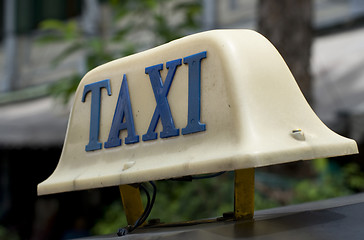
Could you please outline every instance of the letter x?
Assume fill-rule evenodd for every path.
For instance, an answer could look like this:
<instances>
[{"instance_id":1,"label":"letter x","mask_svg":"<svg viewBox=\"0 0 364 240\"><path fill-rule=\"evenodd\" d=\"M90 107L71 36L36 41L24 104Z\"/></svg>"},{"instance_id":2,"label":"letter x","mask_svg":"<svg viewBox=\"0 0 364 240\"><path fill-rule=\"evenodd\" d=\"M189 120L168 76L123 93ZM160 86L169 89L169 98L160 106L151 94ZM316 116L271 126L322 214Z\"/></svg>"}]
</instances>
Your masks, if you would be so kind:
<instances>
[{"instance_id":1,"label":"letter x","mask_svg":"<svg viewBox=\"0 0 364 240\"><path fill-rule=\"evenodd\" d=\"M142 136L143 141L153 140L157 138L157 134L155 130L160 118L163 127L163 131L159 133L161 138L166 138L179 135L179 129L176 129L174 123L167 98L169 90L175 74L177 67L181 65L182 59L177 59L166 63L166 68L168 69L168 73L164 85L159 71L163 69L163 64L156 65L145 68L145 73L149 75L150 80L153 90L156 102L156 107L151 121L148 129L147 133Z\"/></svg>"}]
</instances>

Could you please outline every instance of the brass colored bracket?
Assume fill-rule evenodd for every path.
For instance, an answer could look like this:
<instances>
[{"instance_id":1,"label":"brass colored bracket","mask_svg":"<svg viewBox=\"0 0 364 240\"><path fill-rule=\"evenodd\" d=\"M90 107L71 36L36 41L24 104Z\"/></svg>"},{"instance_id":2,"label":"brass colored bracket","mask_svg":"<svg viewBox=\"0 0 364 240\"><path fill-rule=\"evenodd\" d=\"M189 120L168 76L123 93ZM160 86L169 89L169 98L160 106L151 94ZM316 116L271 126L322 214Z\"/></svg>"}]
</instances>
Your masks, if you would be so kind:
<instances>
[{"instance_id":1,"label":"brass colored bracket","mask_svg":"<svg viewBox=\"0 0 364 240\"><path fill-rule=\"evenodd\" d=\"M254 215L254 180L255 172L254 168L235 170L234 189L234 217L236 220L247 219L252 219Z\"/></svg>"},{"instance_id":2,"label":"brass colored bracket","mask_svg":"<svg viewBox=\"0 0 364 240\"><path fill-rule=\"evenodd\" d=\"M134 225L135 223L140 217L143 213L144 210L139 189L137 186L131 185L120 185L119 188L123 204L124 209L126 216L128 225Z\"/></svg>"}]
</instances>

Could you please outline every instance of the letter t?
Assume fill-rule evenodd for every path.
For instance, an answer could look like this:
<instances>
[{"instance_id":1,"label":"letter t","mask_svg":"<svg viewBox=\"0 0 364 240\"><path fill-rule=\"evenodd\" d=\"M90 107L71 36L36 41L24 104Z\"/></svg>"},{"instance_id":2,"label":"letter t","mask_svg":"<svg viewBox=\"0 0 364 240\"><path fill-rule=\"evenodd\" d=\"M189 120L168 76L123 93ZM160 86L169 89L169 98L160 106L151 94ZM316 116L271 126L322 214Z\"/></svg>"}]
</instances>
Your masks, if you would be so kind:
<instances>
[{"instance_id":1,"label":"letter t","mask_svg":"<svg viewBox=\"0 0 364 240\"><path fill-rule=\"evenodd\" d=\"M85 98L88 93L90 92L92 93L91 104L90 124L89 141L85 148L86 151L90 151L97 150L102 148L102 143L98 141L99 139L100 116L101 94L101 90L102 88L106 88L109 96L111 95L110 82L109 78L101 81L90 84L84 86L84 90L82 98L82 102L85 102Z\"/></svg>"}]
</instances>

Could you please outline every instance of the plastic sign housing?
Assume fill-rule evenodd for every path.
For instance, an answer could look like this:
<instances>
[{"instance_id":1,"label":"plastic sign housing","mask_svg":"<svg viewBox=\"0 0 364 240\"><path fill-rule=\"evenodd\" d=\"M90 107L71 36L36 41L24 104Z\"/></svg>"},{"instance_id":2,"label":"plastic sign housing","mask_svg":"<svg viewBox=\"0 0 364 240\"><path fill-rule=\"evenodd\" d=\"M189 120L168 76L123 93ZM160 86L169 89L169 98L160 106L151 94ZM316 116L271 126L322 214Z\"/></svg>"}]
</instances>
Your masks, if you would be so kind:
<instances>
[{"instance_id":1,"label":"plastic sign housing","mask_svg":"<svg viewBox=\"0 0 364 240\"><path fill-rule=\"evenodd\" d=\"M62 154L57 168L47 180L38 185L38 194L44 194L126 184L198 174L264 166L281 163L357 153L357 147L355 141L339 136L324 125L312 110L302 94L294 78L281 56L268 40L256 32L248 30L215 30L186 37L138 54L116 60L96 68L85 75L78 87L70 117Z\"/></svg>"}]
</instances>

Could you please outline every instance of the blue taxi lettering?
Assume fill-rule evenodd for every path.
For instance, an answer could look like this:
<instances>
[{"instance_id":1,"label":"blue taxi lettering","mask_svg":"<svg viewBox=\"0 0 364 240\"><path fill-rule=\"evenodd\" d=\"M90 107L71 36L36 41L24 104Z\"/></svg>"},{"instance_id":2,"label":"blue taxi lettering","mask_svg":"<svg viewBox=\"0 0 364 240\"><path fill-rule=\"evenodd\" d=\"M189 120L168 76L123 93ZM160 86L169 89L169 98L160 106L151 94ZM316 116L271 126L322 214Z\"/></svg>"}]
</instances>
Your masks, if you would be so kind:
<instances>
[{"instance_id":1,"label":"blue taxi lettering","mask_svg":"<svg viewBox=\"0 0 364 240\"><path fill-rule=\"evenodd\" d=\"M158 135L155 131L159 121L161 122L163 129L160 133L160 138L167 138L179 135L179 130L175 127L173 118L168 101L167 97L176 72L178 67L182 65L182 58L165 63L168 71L164 84L160 72L163 68L163 64L159 64L151 66L145 68L145 72L149 77L150 83L155 97L156 105L154 112L147 131L142 137L142 141L147 141L157 139ZM190 134L203 131L206 131L206 124L200 122L201 108L201 61L207 56L205 51L183 58L183 63L188 66L188 112L186 117L187 121L186 127L181 130L182 135ZM122 145L122 141L119 134L123 130L127 130L128 135L125 139L125 144L139 143L139 135L136 134L127 79L124 73L114 114L107 141L103 144L105 148L112 148ZM90 84L84 86L84 91L82 97L82 102L85 102L87 93L92 93L91 104L89 142L84 149L87 151L92 151L102 149L102 144L99 140L100 116L101 96L103 87L107 90L107 94L111 97L110 79L100 81Z\"/></svg>"},{"instance_id":2,"label":"blue taxi lettering","mask_svg":"<svg viewBox=\"0 0 364 240\"><path fill-rule=\"evenodd\" d=\"M101 97L101 90L102 88L106 88L109 96L111 95L110 82L109 78L101 81L86 85L85 85L82 98L82 102L85 102L85 98L86 96L89 92L92 94L91 101L90 127L89 138L89 143L86 145L85 150L88 151L97 150L102 148L102 144L99 140L100 113Z\"/></svg>"},{"instance_id":3,"label":"blue taxi lettering","mask_svg":"<svg viewBox=\"0 0 364 240\"><path fill-rule=\"evenodd\" d=\"M201 87L201 60L206 58L206 51L183 58L184 64L188 64L189 67L188 72L188 118L186 127L181 130L183 135L187 134L194 133L206 130L206 125L201 123L200 122L200 113L201 105L200 101Z\"/></svg>"},{"instance_id":4,"label":"blue taxi lettering","mask_svg":"<svg viewBox=\"0 0 364 240\"><path fill-rule=\"evenodd\" d=\"M124 74L121 86L119 93L118 99L111 127L109 134L108 141L104 145L105 148L110 148L120 146L122 141L119 137L121 130L127 129L128 135L125 139L125 144L135 143L139 142L139 136L135 134L135 130L133 117L130 100L128 85L126 75Z\"/></svg>"},{"instance_id":5,"label":"blue taxi lettering","mask_svg":"<svg viewBox=\"0 0 364 240\"><path fill-rule=\"evenodd\" d=\"M175 128L173 119L169 105L168 101L167 96L175 74L177 67L181 65L182 59L178 59L166 63L166 68L169 69L164 85L161 78L160 72L163 68L163 64L159 64L154 66L148 67L145 69L145 73L149 75L150 80L153 90L155 96L156 104L157 104L151 121L147 133L142 137L144 141L153 140L157 138L157 133L154 132L160 118L163 126L163 130L160 134L160 138L166 138L179 135L179 129Z\"/></svg>"}]
</instances>

